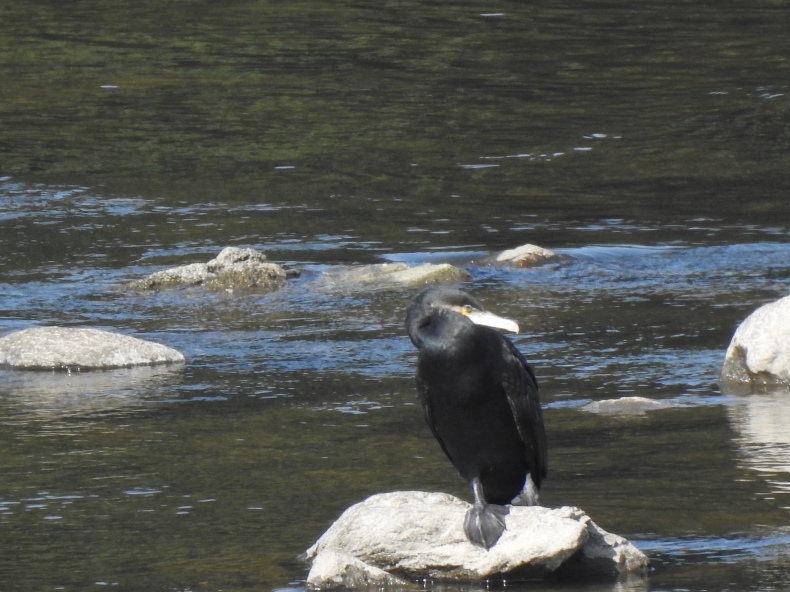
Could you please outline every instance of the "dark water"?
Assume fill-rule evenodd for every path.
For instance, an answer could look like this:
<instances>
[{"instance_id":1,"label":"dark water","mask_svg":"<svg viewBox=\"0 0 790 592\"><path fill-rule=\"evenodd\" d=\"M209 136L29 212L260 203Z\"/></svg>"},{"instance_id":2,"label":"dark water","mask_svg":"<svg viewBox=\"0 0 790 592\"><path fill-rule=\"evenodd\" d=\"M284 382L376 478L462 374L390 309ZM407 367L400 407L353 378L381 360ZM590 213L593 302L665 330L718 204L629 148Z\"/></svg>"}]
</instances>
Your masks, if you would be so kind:
<instances>
[{"instance_id":1,"label":"dark water","mask_svg":"<svg viewBox=\"0 0 790 592\"><path fill-rule=\"evenodd\" d=\"M9 2L0 8L0 332L46 324L108 328L168 343L189 356L185 368L63 375L0 372L0 579L4 590L281 590L302 588L306 570L296 559L345 507L373 493L396 489L440 490L469 495L423 424L411 377L414 354L401 326L409 289L355 292L330 289L320 274L345 263L455 261L470 269L470 289L495 311L518 319L524 332L515 339L540 376L550 448L550 468L542 499L546 505L580 505L603 527L634 540L654 561L650 579L609 584L530 584L534 590L758 590L790 588L790 392L723 395L715 382L725 349L736 324L758 305L788 294L790 275L790 6L786 1L560 2L210 2ZM208 260L226 245L252 246L304 273L274 294L236 296L185 291L129 295L117 285L166 266ZM572 257L566 265L529 270L496 269L476 263L483 255L530 241ZM633 395L665 400L671 406L636 417L596 415L581 409L587 402Z\"/></svg>"}]
</instances>

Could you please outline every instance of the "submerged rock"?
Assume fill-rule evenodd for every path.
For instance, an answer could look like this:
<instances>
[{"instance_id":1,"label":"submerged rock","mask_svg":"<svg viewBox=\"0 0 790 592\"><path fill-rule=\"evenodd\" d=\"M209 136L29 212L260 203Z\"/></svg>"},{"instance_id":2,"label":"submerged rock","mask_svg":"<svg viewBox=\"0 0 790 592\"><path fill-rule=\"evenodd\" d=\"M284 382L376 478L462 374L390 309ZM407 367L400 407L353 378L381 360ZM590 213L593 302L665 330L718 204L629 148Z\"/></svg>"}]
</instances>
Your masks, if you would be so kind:
<instances>
[{"instance_id":1,"label":"submerged rock","mask_svg":"<svg viewBox=\"0 0 790 592\"><path fill-rule=\"evenodd\" d=\"M526 244L515 248L503 251L493 257L493 262L498 264L505 263L519 267L529 268L530 267L536 267L550 263L558 263L566 258L550 250L531 244Z\"/></svg>"},{"instance_id":2,"label":"submerged rock","mask_svg":"<svg viewBox=\"0 0 790 592\"><path fill-rule=\"evenodd\" d=\"M221 251L217 257L205 263L196 263L159 271L139 280L135 280L125 285L128 290L158 290L177 287L200 286L208 290L233 292L237 290L250 291L269 291L281 287L289 275L282 266L267 261L264 253L248 248L227 247Z\"/></svg>"},{"instance_id":3,"label":"submerged rock","mask_svg":"<svg viewBox=\"0 0 790 592\"><path fill-rule=\"evenodd\" d=\"M725 386L743 384L790 384L790 295L777 301L765 305L757 309L746 318L735 331L726 353L719 380Z\"/></svg>"},{"instance_id":4,"label":"submerged rock","mask_svg":"<svg viewBox=\"0 0 790 592\"><path fill-rule=\"evenodd\" d=\"M506 519L506 529L499 541L488 551L469 542L463 530L464 517L471 505L448 494L419 492L395 492L375 495L347 509L303 556L312 563L307 582L312 588L355 587L359 581L387 582L385 575L395 578L469 581L487 579L513 580L551 575L613 577L630 573L644 573L648 567L648 558L627 540L600 529L581 509L570 507L552 509L533 506L513 506Z\"/></svg>"},{"instance_id":5,"label":"submerged rock","mask_svg":"<svg viewBox=\"0 0 790 592\"><path fill-rule=\"evenodd\" d=\"M359 266L345 266L325 272L320 279L319 284L326 288L348 290L354 289L387 288L395 286L404 286L417 287L425 285L448 283L459 283L471 280L471 275L468 271L447 263L437 264L427 263L412 267L405 263L385 263Z\"/></svg>"},{"instance_id":6,"label":"submerged rock","mask_svg":"<svg viewBox=\"0 0 790 592\"><path fill-rule=\"evenodd\" d=\"M615 399L607 399L590 403L581 407L581 410L594 413L616 415L642 415L647 411L670 408L672 403L662 400L658 400L635 396L628 396Z\"/></svg>"},{"instance_id":7,"label":"submerged rock","mask_svg":"<svg viewBox=\"0 0 790 592\"><path fill-rule=\"evenodd\" d=\"M23 369L92 369L115 368L184 362L184 355L172 348L160 344L126 335L90 328L37 327L14 332L0 338L0 365Z\"/></svg>"}]
</instances>

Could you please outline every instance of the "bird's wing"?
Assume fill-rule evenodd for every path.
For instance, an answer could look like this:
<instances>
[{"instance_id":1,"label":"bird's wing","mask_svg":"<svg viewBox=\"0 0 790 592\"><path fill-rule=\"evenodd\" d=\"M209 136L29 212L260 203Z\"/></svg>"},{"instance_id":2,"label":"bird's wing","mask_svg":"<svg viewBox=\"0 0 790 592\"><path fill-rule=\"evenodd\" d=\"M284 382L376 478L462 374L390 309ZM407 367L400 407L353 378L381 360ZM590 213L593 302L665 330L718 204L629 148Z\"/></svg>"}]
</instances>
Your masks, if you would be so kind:
<instances>
[{"instance_id":1,"label":"bird's wing","mask_svg":"<svg viewBox=\"0 0 790 592\"><path fill-rule=\"evenodd\" d=\"M537 381L533 371L517 348L507 339L502 336L503 356L506 361L503 376L503 387L515 419L519 434L527 449L527 457L534 470L532 477L538 487L542 478L547 475L547 451L546 438L539 398Z\"/></svg>"},{"instance_id":2,"label":"bird's wing","mask_svg":"<svg viewBox=\"0 0 790 592\"><path fill-rule=\"evenodd\" d=\"M426 421L433 435L440 445L442 449L453 465L456 465L440 435L436 429L430 402L429 389L428 384L417 374L417 388L419 399L424 411Z\"/></svg>"}]
</instances>

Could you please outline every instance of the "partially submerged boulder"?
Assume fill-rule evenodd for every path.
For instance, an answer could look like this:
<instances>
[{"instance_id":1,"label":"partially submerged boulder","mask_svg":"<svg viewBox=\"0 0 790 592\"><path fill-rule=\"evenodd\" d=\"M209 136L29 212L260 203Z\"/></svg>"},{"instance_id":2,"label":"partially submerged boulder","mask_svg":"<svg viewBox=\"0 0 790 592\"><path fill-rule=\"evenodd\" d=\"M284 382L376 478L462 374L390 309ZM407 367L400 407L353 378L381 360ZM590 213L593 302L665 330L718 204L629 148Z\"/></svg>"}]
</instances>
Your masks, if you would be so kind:
<instances>
[{"instance_id":1,"label":"partially submerged boulder","mask_svg":"<svg viewBox=\"0 0 790 592\"><path fill-rule=\"evenodd\" d=\"M0 338L0 366L22 369L100 369L185 362L183 354L167 346L130 336L91 328L37 327L14 332Z\"/></svg>"},{"instance_id":2,"label":"partially submerged boulder","mask_svg":"<svg viewBox=\"0 0 790 592\"><path fill-rule=\"evenodd\" d=\"M762 306L749 315L736 330L726 352L719 380L726 387L741 384L759 385L764 384L790 384L790 295L777 301Z\"/></svg>"},{"instance_id":3,"label":"partially submerged boulder","mask_svg":"<svg viewBox=\"0 0 790 592\"><path fill-rule=\"evenodd\" d=\"M227 247L221 251L217 257L205 263L195 263L159 271L141 279L132 281L126 285L126 289L139 290L158 290L177 287L198 286L214 291L269 291L281 287L289 275L282 266L267 261L265 253L249 248Z\"/></svg>"},{"instance_id":4,"label":"partially submerged boulder","mask_svg":"<svg viewBox=\"0 0 790 592\"><path fill-rule=\"evenodd\" d=\"M392 274L388 279L393 283L407 285L415 287L425 285L434 284L459 283L471 280L472 276L468 271L448 263L432 264L434 263L426 263L421 265L401 270Z\"/></svg>"},{"instance_id":5,"label":"partially submerged boulder","mask_svg":"<svg viewBox=\"0 0 790 592\"><path fill-rule=\"evenodd\" d=\"M343 266L325 272L321 277L319 283L324 287L332 289L363 289L390 288L394 286L402 286L417 287L426 285L468 282L472 276L468 271L447 263L438 264L428 263L412 267L405 263L384 263L358 266Z\"/></svg>"},{"instance_id":6,"label":"partially submerged boulder","mask_svg":"<svg viewBox=\"0 0 790 592\"><path fill-rule=\"evenodd\" d=\"M464 516L471 505L448 494L419 492L394 492L375 495L347 509L304 555L312 564L306 583L313 588L356 587L359 582L372 582L378 585L394 582L421 579L468 581L488 579L512 580L542 577L552 574L593 577L616 577L622 574L644 573L648 567L648 558L624 538L602 531L581 509L570 507L552 509L533 506L513 506L506 519L506 529L499 541L488 551L469 542L463 530Z\"/></svg>"},{"instance_id":7,"label":"partially submerged boulder","mask_svg":"<svg viewBox=\"0 0 790 592\"><path fill-rule=\"evenodd\" d=\"M608 415L643 415L648 411L668 408L672 406L671 402L663 400L659 400L636 396L627 396L614 399L607 399L588 403L580 408L584 411Z\"/></svg>"},{"instance_id":8,"label":"partially submerged boulder","mask_svg":"<svg viewBox=\"0 0 790 592\"><path fill-rule=\"evenodd\" d=\"M551 263L558 263L566 258L550 250L531 244L526 244L515 248L503 251L493 257L493 262L499 264L504 263L518 267L527 268L536 267Z\"/></svg>"}]
</instances>

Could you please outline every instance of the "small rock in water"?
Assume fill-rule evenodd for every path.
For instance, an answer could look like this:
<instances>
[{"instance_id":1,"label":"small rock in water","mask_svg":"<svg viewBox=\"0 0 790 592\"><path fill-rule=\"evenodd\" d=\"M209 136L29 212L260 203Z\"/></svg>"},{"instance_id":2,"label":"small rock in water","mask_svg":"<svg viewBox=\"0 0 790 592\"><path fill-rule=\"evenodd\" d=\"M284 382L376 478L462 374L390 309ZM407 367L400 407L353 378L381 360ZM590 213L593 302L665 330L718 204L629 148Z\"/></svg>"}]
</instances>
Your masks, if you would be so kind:
<instances>
[{"instance_id":1,"label":"small rock in water","mask_svg":"<svg viewBox=\"0 0 790 592\"><path fill-rule=\"evenodd\" d=\"M550 263L555 263L560 261L564 258L553 251L531 244L526 244L515 248L503 251L496 255L492 260L496 263L507 263L519 267L536 267Z\"/></svg>"},{"instance_id":2,"label":"small rock in water","mask_svg":"<svg viewBox=\"0 0 790 592\"><path fill-rule=\"evenodd\" d=\"M448 494L419 492L394 492L375 495L347 509L303 556L312 563L307 583L311 588L356 587L359 581L386 581L382 572L399 578L468 581L487 579L515 580L549 575L615 577L624 574L644 574L648 568L648 558L624 538L601 530L581 509L570 507L552 509L534 506L512 506L506 520L506 529L499 541L489 550L473 545L463 531L464 516L471 505Z\"/></svg>"},{"instance_id":3,"label":"small rock in water","mask_svg":"<svg viewBox=\"0 0 790 592\"><path fill-rule=\"evenodd\" d=\"M220 252L216 258L204 263L196 263L159 271L139 280L135 280L125 285L128 290L159 290L168 288L190 286L201 286L207 290L232 292L237 290L250 291L267 291L277 289L285 283L288 274L282 266L266 261L266 255L254 249L247 248L227 247Z\"/></svg>"},{"instance_id":4,"label":"small rock in water","mask_svg":"<svg viewBox=\"0 0 790 592\"><path fill-rule=\"evenodd\" d=\"M740 325L735 332L727 349L719 380L725 388L732 386L737 390L737 384L767 385L790 384L790 295L777 301L765 305L752 312Z\"/></svg>"},{"instance_id":5,"label":"small rock in water","mask_svg":"<svg viewBox=\"0 0 790 592\"><path fill-rule=\"evenodd\" d=\"M184 355L172 348L146 340L102 330L89 328L37 327L14 332L0 338L0 365L23 369L92 369L113 368L185 362Z\"/></svg>"}]
</instances>

